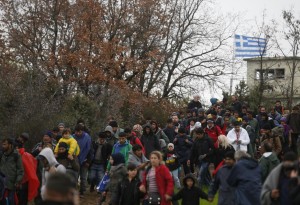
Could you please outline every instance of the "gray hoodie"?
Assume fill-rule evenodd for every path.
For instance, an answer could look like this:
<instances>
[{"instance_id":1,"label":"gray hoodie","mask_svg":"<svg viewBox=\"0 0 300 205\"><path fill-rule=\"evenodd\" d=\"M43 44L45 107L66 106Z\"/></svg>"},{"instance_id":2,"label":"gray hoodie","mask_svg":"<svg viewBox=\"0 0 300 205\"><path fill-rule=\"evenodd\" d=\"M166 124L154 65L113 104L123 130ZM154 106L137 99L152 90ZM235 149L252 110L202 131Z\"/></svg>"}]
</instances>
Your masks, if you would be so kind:
<instances>
[{"instance_id":1,"label":"gray hoodie","mask_svg":"<svg viewBox=\"0 0 300 205\"><path fill-rule=\"evenodd\" d=\"M57 172L66 173L66 170L64 166L58 163L56 159L52 150L53 149L48 148L44 148L40 153L39 156L42 156L46 158L50 166L51 167L55 167L55 169ZM42 177L42 185L44 186L46 183L47 179L49 176L49 172L47 171L43 168Z\"/></svg>"},{"instance_id":2,"label":"gray hoodie","mask_svg":"<svg viewBox=\"0 0 300 205\"><path fill-rule=\"evenodd\" d=\"M137 167L144 163L149 161L144 155L143 153L141 158L140 158L136 155L134 154L132 150L130 152L129 150L128 164L133 164L137 166ZM143 176L143 174L145 170L139 170L139 178L142 182Z\"/></svg>"}]
</instances>

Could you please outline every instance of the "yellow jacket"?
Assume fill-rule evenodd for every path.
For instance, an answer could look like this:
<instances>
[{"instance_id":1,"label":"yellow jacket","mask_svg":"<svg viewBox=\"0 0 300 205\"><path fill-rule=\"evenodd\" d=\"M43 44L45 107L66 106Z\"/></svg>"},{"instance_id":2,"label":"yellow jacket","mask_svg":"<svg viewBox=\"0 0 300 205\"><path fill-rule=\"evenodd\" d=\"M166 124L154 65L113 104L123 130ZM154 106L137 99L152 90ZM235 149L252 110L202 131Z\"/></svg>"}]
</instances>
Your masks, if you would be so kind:
<instances>
[{"instance_id":1,"label":"yellow jacket","mask_svg":"<svg viewBox=\"0 0 300 205\"><path fill-rule=\"evenodd\" d=\"M69 149L68 150L68 154L69 154L73 155L78 156L80 152L80 149L76 140L72 137L71 137L67 139L65 138L61 138L57 144L55 148L54 153L58 153L58 151L59 143L64 142L67 144Z\"/></svg>"}]
</instances>

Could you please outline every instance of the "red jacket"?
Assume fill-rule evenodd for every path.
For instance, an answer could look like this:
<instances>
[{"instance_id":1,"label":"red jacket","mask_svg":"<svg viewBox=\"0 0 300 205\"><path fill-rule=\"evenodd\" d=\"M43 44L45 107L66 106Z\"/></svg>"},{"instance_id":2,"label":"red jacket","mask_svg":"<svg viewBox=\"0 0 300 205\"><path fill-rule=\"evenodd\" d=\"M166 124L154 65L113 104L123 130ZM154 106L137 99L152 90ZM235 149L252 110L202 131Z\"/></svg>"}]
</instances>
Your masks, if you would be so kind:
<instances>
[{"instance_id":1,"label":"red jacket","mask_svg":"<svg viewBox=\"0 0 300 205\"><path fill-rule=\"evenodd\" d=\"M140 145L142 147L142 151L144 155L145 154L145 150L144 147L141 142L139 138L137 137L136 137L135 133L134 133L130 140L130 144L133 146L136 144Z\"/></svg>"},{"instance_id":2,"label":"red jacket","mask_svg":"<svg viewBox=\"0 0 300 205\"><path fill-rule=\"evenodd\" d=\"M207 134L213 141L216 147L216 143L218 139L218 136L223 134L220 128L218 127L220 126L215 125L210 129L206 127L204 130Z\"/></svg>"},{"instance_id":3,"label":"red jacket","mask_svg":"<svg viewBox=\"0 0 300 205\"><path fill-rule=\"evenodd\" d=\"M161 166L156 167L155 171L156 177L156 181L158 189L158 191L162 199L161 205L171 205L171 203L170 201L166 201L165 196L166 194L170 196L172 196L172 195L174 191L174 186L173 179L168 168L164 165L159 165ZM146 188L147 190L147 183L146 176L148 172L145 172L143 179L142 186L143 184Z\"/></svg>"},{"instance_id":4,"label":"red jacket","mask_svg":"<svg viewBox=\"0 0 300 205\"><path fill-rule=\"evenodd\" d=\"M22 158L22 161L24 169L24 176L22 180L22 183L26 183L28 180L28 201L30 201L36 197L38 193L38 189L40 184L39 181L39 180L36 174L37 164L37 160L30 154L26 152L24 148L20 148L19 151L20 154Z\"/></svg>"}]
</instances>

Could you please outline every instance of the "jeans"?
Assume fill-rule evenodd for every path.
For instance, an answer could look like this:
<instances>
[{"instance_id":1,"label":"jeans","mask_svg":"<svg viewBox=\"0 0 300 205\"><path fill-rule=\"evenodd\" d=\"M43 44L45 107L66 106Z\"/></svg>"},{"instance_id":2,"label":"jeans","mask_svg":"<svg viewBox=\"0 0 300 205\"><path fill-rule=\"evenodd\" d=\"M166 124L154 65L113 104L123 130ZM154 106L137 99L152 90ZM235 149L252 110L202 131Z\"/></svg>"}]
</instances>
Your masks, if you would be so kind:
<instances>
[{"instance_id":1,"label":"jeans","mask_svg":"<svg viewBox=\"0 0 300 205\"><path fill-rule=\"evenodd\" d=\"M6 189L5 192L7 193L6 197L2 198L1 203L1 205L15 205L15 201L14 197L15 195L15 191L9 190Z\"/></svg>"},{"instance_id":2,"label":"jeans","mask_svg":"<svg viewBox=\"0 0 300 205\"><path fill-rule=\"evenodd\" d=\"M88 171L88 167L84 166L86 165L84 164L80 166L80 170L79 174L80 180L80 194L83 194L86 190L87 179Z\"/></svg>"},{"instance_id":3,"label":"jeans","mask_svg":"<svg viewBox=\"0 0 300 205\"><path fill-rule=\"evenodd\" d=\"M180 189L181 188L180 181L178 176L179 172L179 169L178 169L171 171L171 174L173 178L174 183L176 188Z\"/></svg>"},{"instance_id":4,"label":"jeans","mask_svg":"<svg viewBox=\"0 0 300 205\"><path fill-rule=\"evenodd\" d=\"M199 170L198 177L199 187L201 188L203 184L204 180L205 173L207 170L209 163L207 162L203 162L203 161L199 163Z\"/></svg>"},{"instance_id":5,"label":"jeans","mask_svg":"<svg viewBox=\"0 0 300 205\"><path fill-rule=\"evenodd\" d=\"M89 172L89 181L91 185L91 187L97 186L102 179L105 173L105 169L104 164L92 164L92 165Z\"/></svg>"}]
</instances>

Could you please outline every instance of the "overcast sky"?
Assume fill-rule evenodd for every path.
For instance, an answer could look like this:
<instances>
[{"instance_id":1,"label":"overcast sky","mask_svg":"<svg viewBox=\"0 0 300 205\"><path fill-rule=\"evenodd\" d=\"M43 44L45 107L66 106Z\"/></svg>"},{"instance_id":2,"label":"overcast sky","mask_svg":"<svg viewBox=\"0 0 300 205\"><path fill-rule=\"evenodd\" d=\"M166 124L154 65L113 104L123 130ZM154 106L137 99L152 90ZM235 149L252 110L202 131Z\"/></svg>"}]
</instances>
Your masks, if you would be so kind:
<instances>
[{"instance_id":1,"label":"overcast sky","mask_svg":"<svg viewBox=\"0 0 300 205\"><path fill-rule=\"evenodd\" d=\"M281 20L282 18L282 10L289 10L292 8L298 15L299 17L300 9L300 1L298 0L250 0L252 1L246 0L215 0L217 8L218 6L220 10L220 11L226 13L230 13L234 12L236 13L240 13L242 18L254 22L255 18L259 19L262 15L263 11L266 10L267 18L270 19Z\"/></svg>"},{"instance_id":2,"label":"overcast sky","mask_svg":"<svg viewBox=\"0 0 300 205\"><path fill-rule=\"evenodd\" d=\"M271 25L271 21L272 19L276 20L279 24L282 23L282 10L293 10L295 15L299 20L300 16L300 0L246 0L214 0L215 8L219 13L224 14L230 13L231 14L238 14L240 18L240 23L238 28L236 34L246 35L250 36L257 32L256 30L256 21L259 26L262 21L262 15L265 9L266 18L265 23ZM211 97L216 97L222 99L221 89L215 92L205 93L203 100L208 104ZM234 80L233 84L233 88L238 84L241 79L246 79L246 63L244 63L244 67L240 69L244 72L238 72L241 74L235 75L236 80ZM223 78L226 85L226 90L229 88L230 76Z\"/></svg>"}]
</instances>

